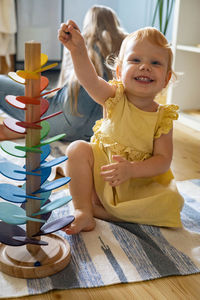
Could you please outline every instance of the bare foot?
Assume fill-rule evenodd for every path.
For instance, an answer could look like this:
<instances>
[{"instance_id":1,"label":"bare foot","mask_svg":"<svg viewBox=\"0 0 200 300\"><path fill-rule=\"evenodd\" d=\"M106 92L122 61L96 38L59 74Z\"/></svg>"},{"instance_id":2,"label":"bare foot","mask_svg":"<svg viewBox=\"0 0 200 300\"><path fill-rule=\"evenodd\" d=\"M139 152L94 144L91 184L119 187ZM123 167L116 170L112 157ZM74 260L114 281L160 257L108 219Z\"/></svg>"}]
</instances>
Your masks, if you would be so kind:
<instances>
[{"instance_id":1,"label":"bare foot","mask_svg":"<svg viewBox=\"0 0 200 300\"><path fill-rule=\"evenodd\" d=\"M82 231L92 231L95 227L96 224L94 219L93 216L88 215L88 213L77 209L74 213L75 219L70 225L62 229L64 231L68 234L71 235L76 234Z\"/></svg>"}]
</instances>

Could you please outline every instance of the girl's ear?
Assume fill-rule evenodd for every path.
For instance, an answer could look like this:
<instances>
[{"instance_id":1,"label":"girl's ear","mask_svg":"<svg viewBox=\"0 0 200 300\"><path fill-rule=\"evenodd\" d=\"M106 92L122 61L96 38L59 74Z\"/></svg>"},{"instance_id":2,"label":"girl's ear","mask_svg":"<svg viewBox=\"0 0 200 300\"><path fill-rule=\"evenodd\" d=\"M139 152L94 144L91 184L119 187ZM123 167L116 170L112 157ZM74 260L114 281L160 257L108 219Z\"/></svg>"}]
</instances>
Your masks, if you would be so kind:
<instances>
[{"instance_id":1,"label":"girl's ear","mask_svg":"<svg viewBox=\"0 0 200 300\"><path fill-rule=\"evenodd\" d=\"M121 79L121 68L118 64L116 67L116 73L117 79Z\"/></svg>"},{"instance_id":2,"label":"girl's ear","mask_svg":"<svg viewBox=\"0 0 200 300\"><path fill-rule=\"evenodd\" d=\"M167 75L166 76L165 87L166 87L170 80L172 75L172 71L169 71Z\"/></svg>"}]
</instances>

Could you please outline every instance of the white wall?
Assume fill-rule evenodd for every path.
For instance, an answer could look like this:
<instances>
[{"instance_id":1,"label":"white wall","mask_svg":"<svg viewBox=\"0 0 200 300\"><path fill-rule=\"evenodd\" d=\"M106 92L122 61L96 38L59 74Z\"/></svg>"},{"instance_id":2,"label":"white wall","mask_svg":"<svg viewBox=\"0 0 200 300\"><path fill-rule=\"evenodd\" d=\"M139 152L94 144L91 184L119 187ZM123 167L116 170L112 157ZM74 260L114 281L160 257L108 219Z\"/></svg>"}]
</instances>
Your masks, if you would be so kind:
<instances>
[{"instance_id":1,"label":"white wall","mask_svg":"<svg viewBox=\"0 0 200 300\"><path fill-rule=\"evenodd\" d=\"M96 5L103 5L108 6L112 8L117 12L118 12L118 2L124 0L64 0L64 21L66 21L69 19L73 19L77 24L80 28L82 28L83 20L86 13L91 6ZM130 1L132 0L127 0Z\"/></svg>"},{"instance_id":2,"label":"white wall","mask_svg":"<svg viewBox=\"0 0 200 300\"><path fill-rule=\"evenodd\" d=\"M109 6L115 10L120 20L122 25L127 32L131 32L143 27L147 26L151 26L153 15L153 11L154 11L157 0L64 0L64 20L71 19L75 19L81 29L84 17L84 16L87 11L91 6L96 4ZM172 28L173 14L170 22L168 30L167 35L166 35L169 41L171 41L171 34ZM158 27L158 19L156 19L155 27Z\"/></svg>"},{"instance_id":3,"label":"white wall","mask_svg":"<svg viewBox=\"0 0 200 300\"><path fill-rule=\"evenodd\" d=\"M41 43L42 47L42 52L46 53L49 57L49 60L54 60L58 61L61 60L61 45L57 39L57 31L61 23L69 19L74 19L81 29L85 14L90 7L96 4L109 6L115 10L120 20L122 25L127 32L131 32L145 26L150 26L152 20L154 7L155 9L156 0L16 0L17 5L18 19L17 55L17 61L23 60L24 56L24 41L34 40ZM168 40L171 41L172 22L172 18L169 25L169 29L167 35Z\"/></svg>"},{"instance_id":4,"label":"white wall","mask_svg":"<svg viewBox=\"0 0 200 300\"><path fill-rule=\"evenodd\" d=\"M17 61L20 61L24 59L24 42L33 40L41 43L41 48L42 52L48 55L50 60L60 60L61 56L61 46L57 39L57 30L60 25L61 21L61 6L62 0L16 0L17 10Z\"/></svg>"},{"instance_id":5,"label":"white wall","mask_svg":"<svg viewBox=\"0 0 200 300\"><path fill-rule=\"evenodd\" d=\"M118 14L122 23L124 27L128 32L132 32L140 28L150 25L150 7L152 0L122 0L118 0Z\"/></svg>"}]
</instances>

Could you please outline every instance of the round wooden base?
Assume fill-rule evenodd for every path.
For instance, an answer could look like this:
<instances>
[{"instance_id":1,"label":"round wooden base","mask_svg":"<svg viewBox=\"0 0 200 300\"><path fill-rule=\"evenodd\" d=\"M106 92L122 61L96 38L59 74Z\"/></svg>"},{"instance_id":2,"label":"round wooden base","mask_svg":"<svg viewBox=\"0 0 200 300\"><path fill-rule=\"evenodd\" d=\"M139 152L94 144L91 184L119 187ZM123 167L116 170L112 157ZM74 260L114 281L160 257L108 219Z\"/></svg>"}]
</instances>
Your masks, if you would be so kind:
<instances>
[{"instance_id":1,"label":"round wooden base","mask_svg":"<svg viewBox=\"0 0 200 300\"><path fill-rule=\"evenodd\" d=\"M14 247L1 244L0 247L0 270L8 275L20 278L40 278L49 276L54 274L60 271L66 267L70 261L70 246L68 242L63 238L57 235L53 234L49 234L48 236L42 236L41 240L48 242L48 246L38 246L34 245L38 251L34 254L27 250L27 245L16 247Z\"/></svg>"}]
</instances>

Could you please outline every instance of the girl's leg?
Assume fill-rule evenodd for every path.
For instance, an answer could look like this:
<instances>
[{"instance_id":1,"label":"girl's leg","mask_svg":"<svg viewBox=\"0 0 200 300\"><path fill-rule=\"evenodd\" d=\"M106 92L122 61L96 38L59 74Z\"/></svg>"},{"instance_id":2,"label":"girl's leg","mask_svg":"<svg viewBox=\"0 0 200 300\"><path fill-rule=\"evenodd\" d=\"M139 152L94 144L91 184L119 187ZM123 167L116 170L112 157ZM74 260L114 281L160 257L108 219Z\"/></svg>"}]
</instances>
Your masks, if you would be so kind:
<instances>
[{"instance_id":1,"label":"girl's leg","mask_svg":"<svg viewBox=\"0 0 200 300\"><path fill-rule=\"evenodd\" d=\"M69 184L70 194L71 194L74 207L75 211L74 212L75 219L73 223L69 226L63 230L68 234L75 234L81 231L89 231L95 228L95 221L93 215L93 210L92 199L94 186L93 179L93 154L91 146L89 143L82 141L75 141L68 146L67 153L68 157L67 166L67 175L71 177L71 180Z\"/></svg>"},{"instance_id":2,"label":"girl's leg","mask_svg":"<svg viewBox=\"0 0 200 300\"><path fill-rule=\"evenodd\" d=\"M123 221L118 218L114 217L114 216L107 212L101 203L95 191L94 191L92 200L93 206L93 213L94 217L95 217L99 219L110 221Z\"/></svg>"}]
</instances>

